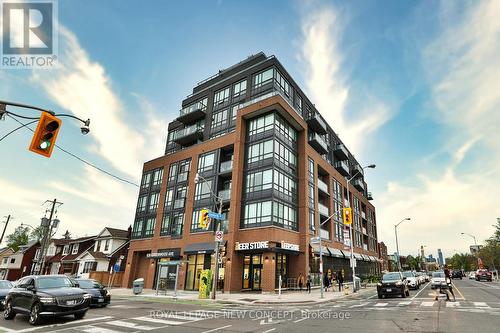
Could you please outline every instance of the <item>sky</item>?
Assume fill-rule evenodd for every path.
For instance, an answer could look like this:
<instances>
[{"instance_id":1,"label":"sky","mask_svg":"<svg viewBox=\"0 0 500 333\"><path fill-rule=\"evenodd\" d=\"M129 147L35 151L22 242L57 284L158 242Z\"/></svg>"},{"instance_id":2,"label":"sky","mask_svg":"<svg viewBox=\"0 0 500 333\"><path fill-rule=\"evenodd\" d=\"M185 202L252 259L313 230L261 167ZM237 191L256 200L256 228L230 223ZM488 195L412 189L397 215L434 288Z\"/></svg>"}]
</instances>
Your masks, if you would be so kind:
<instances>
[{"instance_id":1,"label":"sky","mask_svg":"<svg viewBox=\"0 0 500 333\"><path fill-rule=\"evenodd\" d=\"M394 225L406 217L411 217L397 228L401 255L416 254L421 245L435 257L439 247L446 256L467 251L473 240L461 232L472 234L480 244L493 233L493 226L500 215L500 93L500 1L246 1L88 1L65 0L58 3L58 69L0 69L0 99L33 105L91 120L90 134L82 136L79 122L64 118L57 142L60 146L106 170L135 183L139 183L143 162L163 155L168 123L177 117L183 100L197 83L218 71L261 51L276 56L363 165L375 163L378 167L366 171L365 176L376 206L378 238L387 245L389 254L395 252ZM0 142L0 217L12 215L6 234L22 223L37 225L48 207L44 202L55 198L63 203L56 212L61 223L57 234L68 230L75 236L94 235L106 226L126 229L133 221L139 188L110 177L56 149L50 159L28 152L31 132L21 129ZM0 123L0 138L18 125L8 118ZM36 113L26 110L10 109L33 117Z\"/></svg>"}]
</instances>

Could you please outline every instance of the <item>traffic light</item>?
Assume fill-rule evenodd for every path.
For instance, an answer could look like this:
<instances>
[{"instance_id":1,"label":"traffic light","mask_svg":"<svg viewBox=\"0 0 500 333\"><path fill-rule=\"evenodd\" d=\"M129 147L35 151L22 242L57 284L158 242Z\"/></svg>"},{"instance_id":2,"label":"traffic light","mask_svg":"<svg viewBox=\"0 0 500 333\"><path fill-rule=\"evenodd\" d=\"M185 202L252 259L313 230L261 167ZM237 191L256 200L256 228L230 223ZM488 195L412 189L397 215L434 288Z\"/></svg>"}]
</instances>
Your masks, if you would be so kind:
<instances>
[{"instance_id":1,"label":"traffic light","mask_svg":"<svg viewBox=\"0 0 500 333\"><path fill-rule=\"evenodd\" d=\"M33 136L29 149L31 151L46 157L50 157L53 149L55 145L56 140L62 121L54 116L47 112L42 112L36 129Z\"/></svg>"},{"instance_id":2,"label":"traffic light","mask_svg":"<svg viewBox=\"0 0 500 333\"><path fill-rule=\"evenodd\" d=\"M209 214L209 210L205 209L202 209L200 212L200 217L199 224L202 229L207 229L209 223L209 219L208 214Z\"/></svg>"},{"instance_id":3,"label":"traffic light","mask_svg":"<svg viewBox=\"0 0 500 333\"><path fill-rule=\"evenodd\" d=\"M343 221L345 225L349 225L352 224L352 208L348 207L347 208L343 208Z\"/></svg>"}]
</instances>

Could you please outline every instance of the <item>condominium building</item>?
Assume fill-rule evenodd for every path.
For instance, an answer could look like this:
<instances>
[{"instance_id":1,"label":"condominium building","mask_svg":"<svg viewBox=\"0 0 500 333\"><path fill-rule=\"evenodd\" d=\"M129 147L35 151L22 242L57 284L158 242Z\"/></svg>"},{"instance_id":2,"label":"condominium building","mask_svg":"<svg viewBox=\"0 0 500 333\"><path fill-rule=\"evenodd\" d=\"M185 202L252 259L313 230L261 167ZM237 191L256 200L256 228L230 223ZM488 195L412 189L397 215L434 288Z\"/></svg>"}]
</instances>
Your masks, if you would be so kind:
<instances>
[{"instance_id":1,"label":"condominium building","mask_svg":"<svg viewBox=\"0 0 500 333\"><path fill-rule=\"evenodd\" d=\"M371 202L362 167L278 60L260 52L198 83L183 103L178 117L169 124L165 154L144 164L123 286L131 286L133 279L144 277L146 288L172 284L176 276L178 289L197 290L201 271L215 266L214 228L217 220L213 220L208 230L200 227L200 210L207 209L224 214L217 227L224 232L220 251L218 288L227 291L255 290L273 293L281 280L283 288L294 288L300 276L311 274L315 284L319 284L319 247L311 238L322 237L325 272L343 271L346 279L350 278L350 259L349 234L341 219L341 210L349 201L353 211L353 242L357 273L370 276L379 270L375 209ZM347 180L354 176L347 193Z\"/></svg>"}]
</instances>

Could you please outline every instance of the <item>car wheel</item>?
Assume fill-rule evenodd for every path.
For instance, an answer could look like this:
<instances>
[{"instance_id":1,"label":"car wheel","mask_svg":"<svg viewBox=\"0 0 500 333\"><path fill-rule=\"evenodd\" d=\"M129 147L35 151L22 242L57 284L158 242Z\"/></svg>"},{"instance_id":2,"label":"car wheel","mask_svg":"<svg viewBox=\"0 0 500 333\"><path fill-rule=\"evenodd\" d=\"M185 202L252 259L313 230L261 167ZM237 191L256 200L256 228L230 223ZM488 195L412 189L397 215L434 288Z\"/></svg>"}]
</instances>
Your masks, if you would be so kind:
<instances>
[{"instance_id":1,"label":"car wheel","mask_svg":"<svg viewBox=\"0 0 500 333\"><path fill-rule=\"evenodd\" d=\"M35 303L32 307L29 316L29 323L34 326L40 324L41 322L41 318L40 314L41 310L41 307L39 303Z\"/></svg>"},{"instance_id":2,"label":"car wheel","mask_svg":"<svg viewBox=\"0 0 500 333\"><path fill-rule=\"evenodd\" d=\"M81 312L83 313L78 313L74 314L75 319L80 319L84 318L84 317L86 313L87 312Z\"/></svg>"},{"instance_id":3,"label":"car wheel","mask_svg":"<svg viewBox=\"0 0 500 333\"><path fill-rule=\"evenodd\" d=\"M9 320L13 319L15 316L17 314L13 311L11 301L9 300L5 306L4 315L4 319Z\"/></svg>"}]
</instances>

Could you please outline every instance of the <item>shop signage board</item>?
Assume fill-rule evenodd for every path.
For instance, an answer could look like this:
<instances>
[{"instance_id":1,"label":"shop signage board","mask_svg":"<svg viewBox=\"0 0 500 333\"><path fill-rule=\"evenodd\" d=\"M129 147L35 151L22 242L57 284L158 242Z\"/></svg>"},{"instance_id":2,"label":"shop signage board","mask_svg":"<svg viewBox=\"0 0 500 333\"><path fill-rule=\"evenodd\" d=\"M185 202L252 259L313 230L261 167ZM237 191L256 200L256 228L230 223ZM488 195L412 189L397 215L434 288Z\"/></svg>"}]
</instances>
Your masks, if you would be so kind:
<instances>
[{"instance_id":1,"label":"shop signage board","mask_svg":"<svg viewBox=\"0 0 500 333\"><path fill-rule=\"evenodd\" d=\"M269 241L260 241L256 242L250 242L244 243L236 242L235 245L235 249L236 251L245 250L266 249L270 248L269 247Z\"/></svg>"},{"instance_id":2,"label":"shop signage board","mask_svg":"<svg viewBox=\"0 0 500 333\"><path fill-rule=\"evenodd\" d=\"M284 241L282 241L281 244L281 248L285 250L297 251L298 253L299 249L299 245L297 244L288 243Z\"/></svg>"}]
</instances>

